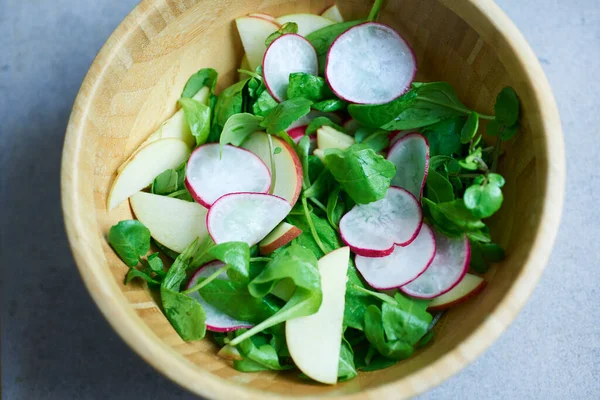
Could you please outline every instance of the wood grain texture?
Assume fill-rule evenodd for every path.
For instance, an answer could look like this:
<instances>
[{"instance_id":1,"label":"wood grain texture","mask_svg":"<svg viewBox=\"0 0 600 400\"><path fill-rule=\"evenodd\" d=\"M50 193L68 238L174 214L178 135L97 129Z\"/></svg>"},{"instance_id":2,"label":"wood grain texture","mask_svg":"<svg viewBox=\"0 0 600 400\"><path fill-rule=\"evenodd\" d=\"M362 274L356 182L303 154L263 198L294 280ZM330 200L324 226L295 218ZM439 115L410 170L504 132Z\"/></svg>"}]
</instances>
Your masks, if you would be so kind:
<instances>
[{"instance_id":1,"label":"wood grain texture","mask_svg":"<svg viewBox=\"0 0 600 400\"><path fill-rule=\"evenodd\" d=\"M499 8L490 0L387 0L380 19L399 30L415 50L419 65L418 79L450 81L467 105L482 112L491 113L496 93L507 84L518 92L522 106L522 128L517 138L508 143L500 167L506 178L505 205L491 223L494 238L506 247L507 260L493 267L486 277L491 283L475 300L450 310L438 325L434 342L413 357L388 369L359 375L357 379L331 387L299 380L296 373L240 373L216 356L216 348L208 341L185 343L180 339L156 305L156 298L142 285L122 285L127 269L104 240L111 225L132 215L127 202L108 213L105 207L107 194L118 167L157 126L174 112L176 101L188 77L201 67L213 67L220 72L218 91L235 81L243 50L232 19L255 11L281 15L293 12L322 12L331 1L251 0L241 1L193 0L144 0L118 27L97 56L84 81L74 105L65 140L62 168L62 199L66 227L74 257L84 281L96 303L111 325L138 354L162 373L193 392L209 398L232 399L253 399L327 396L348 399L405 398L421 393L459 371L488 347L508 326L533 290L547 262L557 232L564 196L565 166L562 134L557 110L549 85L536 58L520 33ZM337 2L346 19L365 17L371 2L355 0Z\"/></svg>"}]
</instances>

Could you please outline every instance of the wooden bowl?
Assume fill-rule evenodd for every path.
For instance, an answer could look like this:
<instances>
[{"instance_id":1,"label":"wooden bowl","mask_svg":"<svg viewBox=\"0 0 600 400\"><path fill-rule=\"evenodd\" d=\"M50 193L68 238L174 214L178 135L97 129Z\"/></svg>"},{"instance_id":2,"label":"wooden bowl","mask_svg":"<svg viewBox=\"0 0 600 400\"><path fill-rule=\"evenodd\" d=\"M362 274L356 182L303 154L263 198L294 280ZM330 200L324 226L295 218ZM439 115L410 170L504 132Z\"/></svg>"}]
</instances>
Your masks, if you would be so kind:
<instances>
[{"instance_id":1,"label":"wooden bowl","mask_svg":"<svg viewBox=\"0 0 600 400\"><path fill-rule=\"evenodd\" d=\"M491 284L473 301L449 311L438 325L434 342L411 358L385 370L361 374L356 379L330 387L299 380L296 373L240 373L216 356L216 347L208 340L186 343L181 340L164 317L145 285L122 285L127 268L108 246L105 238L111 224L133 216L126 202L109 214L106 209L107 192L119 165L162 121L172 114L186 79L201 67L215 67L220 74L218 91L236 80L242 49L233 20L254 11L282 15L294 12L322 12L332 0L265 0L225 1L193 0L143 0L111 35L89 70L74 105L65 140L62 169L62 202L70 245L84 281L99 308L117 332L147 362L185 388L208 398L235 399L289 398L306 396L344 398L405 398L421 393L459 371L492 344L510 323L534 289L549 257L558 227L563 201L565 170L563 142L557 107L542 69L523 36L499 8L490 0L387 0L380 19L399 30L416 51L421 80L447 80L456 87L460 98L473 109L491 113L497 92L505 85L513 86L523 104L520 135L507 144L500 170L506 178L504 206L491 224L493 235L506 249L507 258L485 275ZM343 15L349 20L367 16L371 0L338 1Z\"/></svg>"}]
</instances>

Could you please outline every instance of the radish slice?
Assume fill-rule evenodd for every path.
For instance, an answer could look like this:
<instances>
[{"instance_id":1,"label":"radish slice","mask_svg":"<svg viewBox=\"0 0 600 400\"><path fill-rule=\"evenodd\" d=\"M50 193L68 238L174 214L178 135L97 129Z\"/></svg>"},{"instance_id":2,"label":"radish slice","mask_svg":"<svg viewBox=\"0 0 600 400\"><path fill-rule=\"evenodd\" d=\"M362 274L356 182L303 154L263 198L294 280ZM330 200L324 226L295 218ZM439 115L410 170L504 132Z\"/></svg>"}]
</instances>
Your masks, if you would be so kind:
<instances>
[{"instance_id":1,"label":"radish slice","mask_svg":"<svg viewBox=\"0 0 600 400\"><path fill-rule=\"evenodd\" d=\"M412 193L415 197L420 198L427 178L429 165L429 147L427 139L422 135L418 133L410 133L403 136L393 145L388 154L387 159L396 166L396 174L390 184L401 187Z\"/></svg>"},{"instance_id":2,"label":"radish slice","mask_svg":"<svg viewBox=\"0 0 600 400\"><path fill-rule=\"evenodd\" d=\"M289 74L297 72L303 72L314 75L318 75L318 61L317 54L313 46L305 39L299 35L295 34L285 34L273 41L268 48L263 59L263 74L267 88L272 96L277 100L281 102L287 98L287 89L289 82Z\"/></svg>"},{"instance_id":3,"label":"radish slice","mask_svg":"<svg viewBox=\"0 0 600 400\"><path fill-rule=\"evenodd\" d=\"M373 288L380 290L386 290L400 287L412 281L422 274L429 266L432 262L434 258L436 250L435 238L432 230L424 223L421 229L415 240L407 246L394 246L394 250L389 256L381 257L366 257L357 255L355 259L356 266L363 277Z\"/></svg>"},{"instance_id":4,"label":"radish slice","mask_svg":"<svg viewBox=\"0 0 600 400\"><path fill-rule=\"evenodd\" d=\"M366 104L383 104L393 100L407 91L416 73L416 60L411 48L397 32L387 25L373 22L367 22L348 29L335 40L328 53L325 74L331 88L338 97L350 102Z\"/></svg>"},{"instance_id":5,"label":"radish slice","mask_svg":"<svg viewBox=\"0 0 600 400\"><path fill-rule=\"evenodd\" d=\"M356 254L369 257L381 257L389 255L393 252L395 244L405 246L411 243L417 236L421 228L423 217L421 208L416 198L410 193L404 189L391 186L383 199L367 204L357 205L344 215L339 224L342 239Z\"/></svg>"},{"instance_id":6,"label":"radish slice","mask_svg":"<svg viewBox=\"0 0 600 400\"><path fill-rule=\"evenodd\" d=\"M391 131L388 136L389 140L389 146L390 148L399 140L405 136L410 133L419 133L414 131L408 130L394 130L396 131Z\"/></svg>"},{"instance_id":7,"label":"radish slice","mask_svg":"<svg viewBox=\"0 0 600 400\"><path fill-rule=\"evenodd\" d=\"M419 277L400 289L403 292L413 297L430 299L439 296L449 291L457 285L463 278L467 272L470 260L470 245L467 237L451 238L435 231L436 251L434 259L430 266Z\"/></svg>"},{"instance_id":8,"label":"radish slice","mask_svg":"<svg viewBox=\"0 0 600 400\"><path fill-rule=\"evenodd\" d=\"M229 145L223 146L222 156L220 156L219 144L207 144L197 148L190 157L187 164L185 185L197 202L208 208L219 198L225 194L239 192L249 192L264 193L268 192L271 185L271 176L269 170L260 158L249 151Z\"/></svg>"},{"instance_id":9,"label":"radish slice","mask_svg":"<svg viewBox=\"0 0 600 400\"><path fill-rule=\"evenodd\" d=\"M220 332L227 332L243 328L249 328L253 326L251 323L234 319L216 308L204 300L198 291L196 291L187 295L197 300L202 306L206 314L206 318L205 322L209 331ZM204 278L208 277L224 266L226 265L220 261L213 261L202 266L191 278L186 288L188 289L194 286L200 278ZM229 280L229 279L225 271L217 278L223 280Z\"/></svg>"},{"instance_id":10,"label":"radish slice","mask_svg":"<svg viewBox=\"0 0 600 400\"><path fill-rule=\"evenodd\" d=\"M256 244L270 233L287 215L291 210L292 206L285 200L277 196L257 193L232 193L219 198L210 209L207 215L207 226L211 237L216 244L233 241L240 241L245 242L252 246Z\"/></svg>"}]
</instances>

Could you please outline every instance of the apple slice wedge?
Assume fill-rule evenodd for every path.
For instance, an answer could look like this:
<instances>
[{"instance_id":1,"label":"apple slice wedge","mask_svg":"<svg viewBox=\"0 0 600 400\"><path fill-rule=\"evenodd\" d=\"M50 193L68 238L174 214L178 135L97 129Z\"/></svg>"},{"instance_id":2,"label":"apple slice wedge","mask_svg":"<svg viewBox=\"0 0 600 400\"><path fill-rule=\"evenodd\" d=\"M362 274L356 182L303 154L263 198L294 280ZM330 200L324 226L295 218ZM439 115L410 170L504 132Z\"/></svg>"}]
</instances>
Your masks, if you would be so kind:
<instances>
[{"instance_id":1,"label":"apple slice wedge","mask_svg":"<svg viewBox=\"0 0 600 400\"><path fill-rule=\"evenodd\" d=\"M318 261L318 268L321 276L322 302L318 311L313 315L288 320L285 327L287 344L291 356L295 363L302 372L316 381L328 384L335 384L337 380L338 365L341 346L347 274L350 252L349 247L342 247L327 254Z\"/></svg>"},{"instance_id":2,"label":"apple slice wedge","mask_svg":"<svg viewBox=\"0 0 600 400\"><path fill-rule=\"evenodd\" d=\"M185 185L196 201L208 208L219 198L225 194L241 192L267 193L271 185L271 175L268 168L262 160L250 151L235 146L227 145L221 147L216 143L202 145L194 151L187 162Z\"/></svg>"},{"instance_id":3,"label":"apple slice wedge","mask_svg":"<svg viewBox=\"0 0 600 400\"><path fill-rule=\"evenodd\" d=\"M251 13L247 15L249 16L247 17L261 18L272 22L276 22L276 18L268 14L262 13Z\"/></svg>"},{"instance_id":4,"label":"apple slice wedge","mask_svg":"<svg viewBox=\"0 0 600 400\"><path fill-rule=\"evenodd\" d=\"M269 138L267 134L263 132L256 132L249 136L242 145L242 148L246 149L258 156L267 166L274 180L273 195L286 199L293 207L298 199L302 188L302 165L294 149L282 139L274 136L271 136L273 148L279 148L282 150L273 156L273 167L271 164L271 159L269 153Z\"/></svg>"},{"instance_id":5,"label":"apple slice wedge","mask_svg":"<svg viewBox=\"0 0 600 400\"><path fill-rule=\"evenodd\" d=\"M207 214L207 226L212 239L217 244L234 241L240 241L245 242L252 246L258 243L270 233L288 214L292 208L289 202L280 197L261 193L233 193L222 196L214 203Z\"/></svg>"},{"instance_id":6,"label":"apple slice wedge","mask_svg":"<svg viewBox=\"0 0 600 400\"><path fill-rule=\"evenodd\" d=\"M472 274L467 273L457 286L446 293L433 299L429 304L428 309L430 311L440 311L467 301L478 294L487 286L487 282L482 277Z\"/></svg>"},{"instance_id":7,"label":"apple slice wedge","mask_svg":"<svg viewBox=\"0 0 600 400\"><path fill-rule=\"evenodd\" d=\"M317 147L323 151L329 148L334 148L343 150L355 144L355 139L351 136L337 130L332 127L328 126L321 126L317 131Z\"/></svg>"},{"instance_id":8,"label":"apple slice wedge","mask_svg":"<svg viewBox=\"0 0 600 400\"><path fill-rule=\"evenodd\" d=\"M143 147L129 159L126 162L118 173L113 183L108 196L108 210L111 210L132 195L140 191L152 183L156 176L168 169L175 169L189 158L190 151L186 143L180 139L170 138L155 140Z\"/></svg>"},{"instance_id":9,"label":"apple slice wedge","mask_svg":"<svg viewBox=\"0 0 600 400\"><path fill-rule=\"evenodd\" d=\"M337 6L338 5L334 5L326 9L321 15L321 16L330 20L336 23L340 23L345 21L344 20Z\"/></svg>"},{"instance_id":10,"label":"apple slice wedge","mask_svg":"<svg viewBox=\"0 0 600 400\"><path fill-rule=\"evenodd\" d=\"M144 192L138 192L130 197L130 203L136 218L149 229L152 237L167 248L180 253L198 237L201 241L209 235L206 224L206 217L208 210L199 204L178 199Z\"/></svg>"},{"instance_id":11,"label":"apple slice wedge","mask_svg":"<svg viewBox=\"0 0 600 400\"><path fill-rule=\"evenodd\" d=\"M259 252L264 255L269 254L281 247L287 244L297 237L302 233L302 230L297 227L286 222L282 222L259 243Z\"/></svg>"},{"instance_id":12,"label":"apple slice wedge","mask_svg":"<svg viewBox=\"0 0 600 400\"><path fill-rule=\"evenodd\" d=\"M276 22L265 18L248 16L235 19L236 24L242 43L245 52L249 62L250 70L254 71L261 64L266 50L265 41L267 37L279 29L280 25Z\"/></svg>"},{"instance_id":13,"label":"apple slice wedge","mask_svg":"<svg viewBox=\"0 0 600 400\"><path fill-rule=\"evenodd\" d=\"M312 14L304 13L300 13L298 14L292 14L283 16L276 18L277 23L281 25L288 22L295 22L298 26L298 34L302 36L306 36L311 33L326 26L334 24L335 22L322 16Z\"/></svg>"}]
</instances>

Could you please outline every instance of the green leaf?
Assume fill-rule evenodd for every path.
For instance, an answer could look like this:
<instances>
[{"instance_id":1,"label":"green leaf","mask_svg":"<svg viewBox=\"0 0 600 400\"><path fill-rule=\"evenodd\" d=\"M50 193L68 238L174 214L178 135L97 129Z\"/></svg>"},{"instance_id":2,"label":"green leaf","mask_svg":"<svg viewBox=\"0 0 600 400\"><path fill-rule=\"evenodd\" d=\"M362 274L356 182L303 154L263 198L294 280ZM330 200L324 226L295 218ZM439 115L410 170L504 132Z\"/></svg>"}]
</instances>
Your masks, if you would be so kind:
<instances>
[{"instance_id":1,"label":"green leaf","mask_svg":"<svg viewBox=\"0 0 600 400\"><path fill-rule=\"evenodd\" d=\"M450 202L454 200L454 191L452 185L447 178L438 172L434 169L429 169L426 182L426 189L427 193L426 197L436 203Z\"/></svg>"},{"instance_id":2,"label":"green leaf","mask_svg":"<svg viewBox=\"0 0 600 400\"><path fill-rule=\"evenodd\" d=\"M303 178L303 188L305 189L310 186L309 169L309 165L308 163L310 151L310 145L311 145L309 136L305 135L298 143L296 149L298 155L302 166Z\"/></svg>"},{"instance_id":3,"label":"green leaf","mask_svg":"<svg viewBox=\"0 0 600 400\"><path fill-rule=\"evenodd\" d=\"M249 280L249 269L250 249L248 244L244 242L225 242L212 247L208 252L210 255L226 264L229 268L228 272L230 279L237 281L237 282ZM234 270L237 274L231 276L231 274Z\"/></svg>"},{"instance_id":4,"label":"green leaf","mask_svg":"<svg viewBox=\"0 0 600 400\"><path fill-rule=\"evenodd\" d=\"M254 102L252 106L252 111L256 116L260 116L264 117L270 113L278 104L277 100L274 99L268 91L269 90L263 89L260 93Z\"/></svg>"},{"instance_id":5,"label":"green leaf","mask_svg":"<svg viewBox=\"0 0 600 400\"><path fill-rule=\"evenodd\" d=\"M450 156L460 154L461 150L461 131L465 125L465 121L463 117L459 116L455 116L443 120L423 128L422 132L429 142L430 154L433 157L440 155Z\"/></svg>"},{"instance_id":6,"label":"green leaf","mask_svg":"<svg viewBox=\"0 0 600 400\"><path fill-rule=\"evenodd\" d=\"M203 68L191 76L188 80L185 86L181 96L183 98L191 98L195 96L204 86L208 86L213 94L217 81L218 75L217 71L211 68Z\"/></svg>"},{"instance_id":7,"label":"green leaf","mask_svg":"<svg viewBox=\"0 0 600 400\"><path fill-rule=\"evenodd\" d=\"M496 120L506 126L512 126L517 123L519 115L519 100L514 90L510 87L504 87L498 94L494 108L496 116Z\"/></svg>"},{"instance_id":8,"label":"green leaf","mask_svg":"<svg viewBox=\"0 0 600 400\"><path fill-rule=\"evenodd\" d=\"M508 140L516 134L518 130L518 124L511 126L507 126L496 120L488 122L486 129L486 134L493 136L497 136L499 135L502 140Z\"/></svg>"},{"instance_id":9,"label":"green leaf","mask_svg":"<svg viewBox=\"0 0 600 400\"><path fill-rule=\"evenodd\" d=\"M327 218L329 222L336 230L339 229L339 223L345 211L345 208L343 203L339 201L341 189L337 187L329 193L327 204Z\"/></svg>"},{"instance_id":10,"label":"green leaf","mask_svg":"<svg viewBox=\"0 0 600 400\"><path fill-rule=\"evenodd\" d=\"M186 277L186 273L189 268L193 258L197 255L201 245L198 238L187 247L183 251L176 259L169 269L161 285L162 288L172 291L178 292L181 284Z\"/></svg>"},{"instance_id":11,"label":"green leaf","mask_svg":"<svg viewBox=\"0 0 600 400\"><path fill-rule=\"evenodd\" d=\"M302 72L297 72L289 74L289 84L287 90L287 95L288 99L303 98L316 102L329 98L334 96L327 84L324 78L306 73Z\"/></svg>"},{"instance_id":12,"label":"green leaf","mask_svg":"<svg viewBox=\"0 0 600 400\"><path fill-rule=\"evenodd\" d=\"M464 203L474 216L480 218L487 218L491 216L500 209L503 201L503 196L501 188L504 184L504 179L499 174L489 174L488 177L481 175L476 178L471 186L467 188L464 194Z\"/></svg>"},{"instance_id":13,"label":"green leaf","mask_svg":"<svg viewBox=\"0 0 600 400\"><path fill-rule=\"evenodd\" d=\"M284 131L294 122L310 112L311 101L303 98L298 98L294 99L290 99L280 103L269 113L261 123L262 127L266 128L267 133L272 134L278 134L283 131Z\"/></svg>"},{"instance_id":14,"label":"green leaf","mask_svg":"<svg viewBox=\"0 0 600 400\"><path fill-rule=\"evenodd\" d=\"M156 177L153 182L151 188L151 193L159 195L167 195L174 192L178 190L179 182L178 174L176 170L172 169L167 169Z\"/></svg>"},{"instance_id":15,"label":"green leaf","mask_svg":"<svg viewBox=\"0 0 600 400\"><path fill-rule=\"evenodd\" d=\"M367 308L365 315L365 333L368 340L377 350L383 356L391 359L398 360L404 359L410 357L414 351L412 346L408 343L400 340L392 341L386 340L384 327L383 326L383 320L382 311L376 306L372 305Z\"/></svg>"},{"instance_id":16,"label":"green leaf","mask_svg":"<svg viewBox=\"0 0 600 400\"><path fill-rule=\"evenodd\" d=\"M133 279L138 278L139 278L151 284L160 285L160 282L151 277L150 275L143 271L139 270L134 267L131 267L126 275L125 281L125 285L129 284Z\"/></svg>"},{"instance_id":17,"label":"green leaf","mask_svg":"<svg viewBox=\"0 0 600 400\"><path fill-rule=\"evenodd\" d=\"M359 369L360 371L369 372L375 371L388 368L396 364L398 360L393 360L389 358L384 357L380 355L376 355L369 364Z\"/></svg>"},{"instance_id":18,"label":"green leaf","mask_svg":"<svg viewBox=\"0 0 600 400\"><path fill-rule=\"evenodd\" d=\"M394 165L365 145L355 144L344 150L330 148L325 151L325 164L347 194L358 204L364 204L379 200L384 197L392 179L395 175L396 169Z\"/></svg>"},{"instance_id":19,"label":"green leaf","mask_svg":"<svg viewBox=\"0 0 600 400\"><path fill-rule=\"evenodd\" d=\"M272 42L281 36L285 34L298 34L298 25L294 22L286 22L276 31L268 36L265 42L265 47L269 47Z\"/></svg>"},{"instance_id":20,"label":"green leaf","mask_svg":"<svg viewBox=\"0 0 600 400\"><path fill-rule=\"evenodd\" d=\"M305 132L306 135L311 135L315 133L320 127L325 126L329 126L341 132L347 132L344 128L332 122L328 117L321 116L312 120L308 125Z\"/></svg>"},{"instance_id":21,"label":"green leaf","mask_svg":"<svg viewBox=\"0 0 600 400\"><path fill-rule=\"evenodd\" d=\"M145 255L150 250L150 231L140 222L136 220L124 220L111 227L108 236L108 241L111 246L127 266L134 267L139 264L139 258Z\"/></svg>"},{"instance_id":22,"label":"green leaf","mask_svg":"<svg viewBox=\"0 0 600 400\"><path fill-rule=\"evenodd\" d=\"M346 286L344 317L343 321L344 325L361 331L365 331L365 314L367 309L370 305L379 304L379 300L360 290L358 288L365 289L365 285L361 279L353 261L350 260L347 273L348 279Z\"/></svg>"},{"instance_id":23,"label":"green leaf","mask_svg":"<svg viewBox=\"0 0 600 400\"><path fill-rule=\"evenodd\" d=\"M194 137L196 138L196 144L199 145L203 144L207 141L210 132L211 112L211 108L197 101L190 98L182 98L178 100L184 112L186 120Z\"/></svg>"},{"instance_id":24,"label":"green leaf","mask_svg":"<svg viewBox=\"0 0 600 400\"><path fill-rule=\"evenodd\" d=\"M466 156L464 160L458 160L458 164L463 168L474 171L481 169L483 169L481 164L482 156L482 150L479 146Z\"/></svg>"},{"instance_id":25,"label":"green leaf","mask_svg":"<svg viewBox=\"0 0 600 400\"><path fill-rule=\"evenodd\" d=\"M186 295L162 286L160 291L161 295L161 302L167 318L171 324L183 340L187 341L198 340L204 338L206 331L206 327L205 323L206 315L201 305L193 298Z\"/></svg>"},{"instance_id":26,"label":"green leaf","mask_svg":"<svg viewBox=\"0 0 600 400\"><path fill-rule=\"evenodd\" d=\"M219 141L221 149L224 145L231 144L235 146L240 146L245 141L248 136L257 131L261 130L260 124L263 118L247 113L233 114L226 122L223 128Z\"/></svg>"},{"instance_id":27,"label":"green leaf","mask_svg":"<svg viewBox=\"0 0 600 400\"><path fill-rule=\"evenodd\" d=\"M148 267L155 273L161 276L165 276L166 274L164 271L164 265L160 257L158 252L152 254L148 256L146 260L145 260Z\"/></svg>"},{"instance_id":28,"label":"green leaf","mask_svg":"<svg viewBox=\"0 0 600 400\"><path fill-rule=\"evenodd\" d=\"M338 365L338 382L348 381L354 378L358 375L354 363L354 354L351 346L343 337L342 340Z\"/></svg>"},{"instance_id":29,"label":"green leaf","mask_svg":"<svg viewBox=\"0 0 600 400\"><path fill-rule=\"evenodd\" d=\"M470 142L475 136L478 130L479 124L479 114L475 112L471 112L468 117L466 122L461 131L461 143L465 144Z\"/></svg>"},{"instance_id":30,"label":"green leaf","mask_svg":"<svg viewBox=\"0 0 600 400\"><path fill-rule=\"evenodd\" d=\"M326 99L328 100L323 100L312 104L312 108L318 111L325 112L333 112L342 111L347 107L347 102L340 99Z\"/></svg>"},{"instance_id":31,"label":"green leaf","mask_svg":"<svg viewBox=\"0 0 600 400\"><path fill-rule=\"evenodd\" d=\"M318 258L322 257L324 254L316 243L310 232L310 228L306 219L303 215L288 215L287 220L292 224L298 227L302 232L292 243L303 247L311 252ZM325 249L328 253L342 246L342 243L333 227L324 219L311 212L310 213L310 217L313 224Z\"/></svg>"},{"instance_id":32,"label":"green leaf","mask_svg":"<svg viewBox=\"0 0 600 400\"><path fill-rule=\"evenodd\" d=\"M518 125L515 125L511 126L504 126L501 132L500 133L500 138L503 140L508 140L515 136L518 130Z\"/></svg>"},{"instance_id":33,"label":"green leaf","mask_svg":"<svg viewBox=\"0 0 600 400\"><path fill-rule=\"evenodd\" d=\"M236 83L225 89L218 97L214 107L211 130L210 138L209 142L218 142L222 130L224 125L229 118L231 116L242 112L243 100L243 91L250 78Z\"/></svg>"},{"instance_id":34,"label":"green leaf","mask_svg":"<svg viewBox=\"0 0 600 400\"><path fill-rule=\"evenodd\" d=\"M320 200L326 199L329 193L336 184L335 180L329 170L324 169L311 186L304 191L303 196L307 198L316 198Z\"/></svg>"},{"instance_id":35,"label":"green leaf","mask_svg":"<svg viewBox=\"0 0 600 400\"><path fill-rule=\"evenodd\" d=\"M354 136L357 143L362 144L370 148L376 152L380 152L384 150L389 147L389 132L384 130L365 127L359 127L356 131Z\"/></svg>"},{"instance_id":36,"label":"green leaf","mask_svg":"<svg viewBox=\"0 0 600 400\"><path fill-rule=\"evenodd\" d=\"M290 319L313 314L319 309L322 299L322 294L320 276L317 265L317 259L312 252L300 246L293 244L277 254L259 275L251 281L248 287L250 294L257 298L265 296L283 279L289 279L295 284L296 290L284 307L271 317L263 321L229 343L233 346L261 331Z\"/></svg>"},{"instance_id":37,"label":"green leaf","mask_svg":"<svg viewBox=\"0 0 600 400\"><path fill-rule=\"evenodd\" d=\"M238 346L238 348L244 357L253 361L270 370L280 371L294 368L294 365L281 365L278 354L275 348L264 340L264 338L255 336L241 342ZM236 337L248 331L245 328L240 330L236 331ZM263 339L263 340L255 340L257 339Z\"/></svg>"},{"instance_id":38,"label":"green leaf","mask_svg":"<svg viewBox=\"0 0 600 400\"><path fill-rule=\"evenodd\" d=\"M472 214L470 210L466 208L464 201L462 199L458 199L451 202L441 203L437 205L439 211L457 226L466 232L483 228L485 225L479 218Z\"/></svg>"},{"instance_id":39,"label":"green leaf","mask_svg":"<svg viewBox=\"0 0 600 400\"><path fill-rule=\"evenodd\" d=\"M248 358L246 358L242 360L234 360L233 365L234 369L243 372L256 372L267 371L270 369Z\"/></svg>"}]
</instances>

